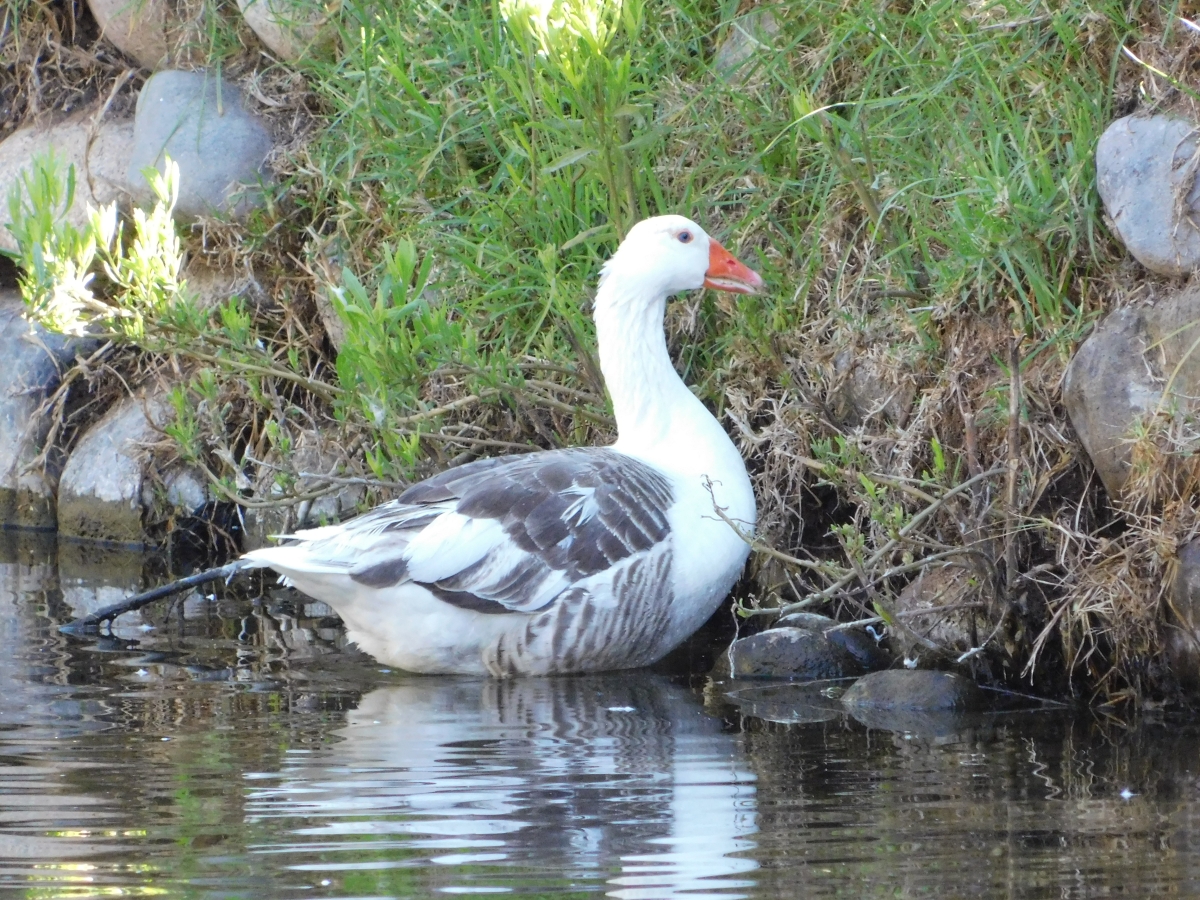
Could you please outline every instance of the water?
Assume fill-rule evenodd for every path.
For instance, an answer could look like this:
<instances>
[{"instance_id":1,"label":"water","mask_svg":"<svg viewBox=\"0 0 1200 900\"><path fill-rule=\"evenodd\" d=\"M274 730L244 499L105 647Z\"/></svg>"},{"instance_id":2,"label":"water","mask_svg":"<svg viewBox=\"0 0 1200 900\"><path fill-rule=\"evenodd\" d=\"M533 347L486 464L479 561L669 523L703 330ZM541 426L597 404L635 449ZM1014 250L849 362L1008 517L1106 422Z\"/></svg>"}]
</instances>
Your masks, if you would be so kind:
<instances>
[{"instance_id":1,"label":"water","mask_svg":"<svg viewBox=\"0 0 1200 900\"><path fill-rule=\"evenodd\" d=\"M114 639L100 644L63 637L54 626L138 587L144 575L141 556L109 556L0 533L0 894L38 898L124 896L223 898L507 896L532 897L1080 897L1200 895L1200 729L1188 723L1124 725L1087 714L1027 711L962 720L912 720L895 731L866 727L811 690L762 686L730 698L699 680L658 672L505 682L402 676L347 648L326 608L279 595L255 606L245 598L192 596L178 608L123 620Z\"/></svg>"}]
</instances>

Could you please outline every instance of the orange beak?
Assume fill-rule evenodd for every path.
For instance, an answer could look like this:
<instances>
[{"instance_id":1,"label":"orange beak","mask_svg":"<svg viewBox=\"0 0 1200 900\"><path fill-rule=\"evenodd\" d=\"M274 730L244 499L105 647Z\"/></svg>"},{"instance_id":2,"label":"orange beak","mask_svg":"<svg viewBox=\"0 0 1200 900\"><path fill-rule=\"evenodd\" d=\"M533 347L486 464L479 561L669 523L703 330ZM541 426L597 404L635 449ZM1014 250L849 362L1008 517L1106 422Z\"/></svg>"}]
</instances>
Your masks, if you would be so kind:
<instances>
[{"instance_id":1,"label":"orange beak","mask_svg":"<svg viewBox=\"0 0 1200 900\"><path fill-rule=\"evenodd\" d=\"M745 294L756 294L763 285L763 280L760 275L740 262L718 242L710 238L709 267L705 274L704 286L712 289Z\"/></svg>"}]
</instances>

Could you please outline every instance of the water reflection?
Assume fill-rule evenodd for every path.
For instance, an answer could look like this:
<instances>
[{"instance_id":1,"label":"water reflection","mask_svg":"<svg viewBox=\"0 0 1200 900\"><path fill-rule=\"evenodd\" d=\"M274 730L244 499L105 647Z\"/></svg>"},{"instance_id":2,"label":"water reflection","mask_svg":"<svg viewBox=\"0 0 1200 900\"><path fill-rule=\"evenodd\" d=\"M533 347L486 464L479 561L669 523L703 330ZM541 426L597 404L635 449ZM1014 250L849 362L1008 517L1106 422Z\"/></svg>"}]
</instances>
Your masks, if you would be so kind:
<instances>
[{"instance_id":1,"label":"water reflection","mask_svg":"<svg viewBox=\"0 0 1200 900\"><path fill-rule=\"evenodd\" d=\"M254 792L247 807L250 817L320 820L322 824L295 829L294 845L262 849L290 855L289 866L312 872L361 874L363 852L387 854L375 862L376 871L423 869L427 888L471 892L490 890L558 891L600 881L614 897L741 897L752 884L751 835L755 832L754 780L741 761L734 737L723 732L720 721L704 714L695 695L655 675L637 675L495 681L419 678L368 693L337 735L342 740L320 755L291 755L277 774L259 773L254 781L279 780ZM399 876L377 875L371 890L393 890L412 885L410 872Z\"/></svg>"},{"instance_id":2,"label":"water reflection","mask_svg":"<svg viewBox=\"0 0 1200 900\"><path fill-rule=\"evenodd\" d=\"M400 676L347 649L329 612L290 595L224 595L149 610L135 629L104 642L68 640L55 627L138 570L136 558L114 568L68 559L52 540L0 536L0 894L72 898L143 895L232 898L483 896L494 891L541 897L924 897L1200 896L1200 725L1188 718L1122 724L1085 713L1018 713L944 723L855 721L822 689L769 686L705 692L656 674L504 682Z\"/></svg>"}]
</instances>

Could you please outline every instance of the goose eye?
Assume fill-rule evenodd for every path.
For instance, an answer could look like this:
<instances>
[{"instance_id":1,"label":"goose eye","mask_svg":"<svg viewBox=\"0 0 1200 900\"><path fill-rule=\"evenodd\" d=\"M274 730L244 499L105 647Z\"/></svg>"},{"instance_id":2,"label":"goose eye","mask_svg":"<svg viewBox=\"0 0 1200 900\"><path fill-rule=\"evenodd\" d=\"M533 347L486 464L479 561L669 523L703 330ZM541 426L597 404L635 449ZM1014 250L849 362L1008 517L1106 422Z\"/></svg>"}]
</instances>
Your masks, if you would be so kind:
<instances>
[{"instance_id":1,"label":"goose eye","mask_svg":"<svg viewBox=\"0 0 1200 900\"><path fill-rule=\"evenodd\" d=\"M686 244L691 242L693 237L690 231L685 230L680 232L677 236L680 242Z\"/></svg>"}]
</instances>

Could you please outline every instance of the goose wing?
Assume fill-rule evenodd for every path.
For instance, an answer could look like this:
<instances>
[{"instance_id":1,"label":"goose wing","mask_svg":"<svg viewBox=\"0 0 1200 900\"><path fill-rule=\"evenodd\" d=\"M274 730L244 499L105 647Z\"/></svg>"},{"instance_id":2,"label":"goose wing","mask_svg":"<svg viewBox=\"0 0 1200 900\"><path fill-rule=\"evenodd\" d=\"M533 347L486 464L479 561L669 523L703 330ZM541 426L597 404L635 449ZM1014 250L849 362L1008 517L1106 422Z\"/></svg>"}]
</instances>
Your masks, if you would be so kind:
<instances>
[{"instance_id":1,"label":"goose wing","mask_svg":"<svg viewBox=\"0 0 1200 900\"><path fill-rule=\"evenodd\" d=\"M673 502L672 486L662 474L646 464L608 448L578 448L483 460L452 469L407 489L399 498L345 524L296 533L313 571L342 571L358 584L381 589L407 582L421 583L445 603L486 613L530 612L541 609L578 582L662 543L670 535L667 513Z\"/></svg>"}]
</instances>

